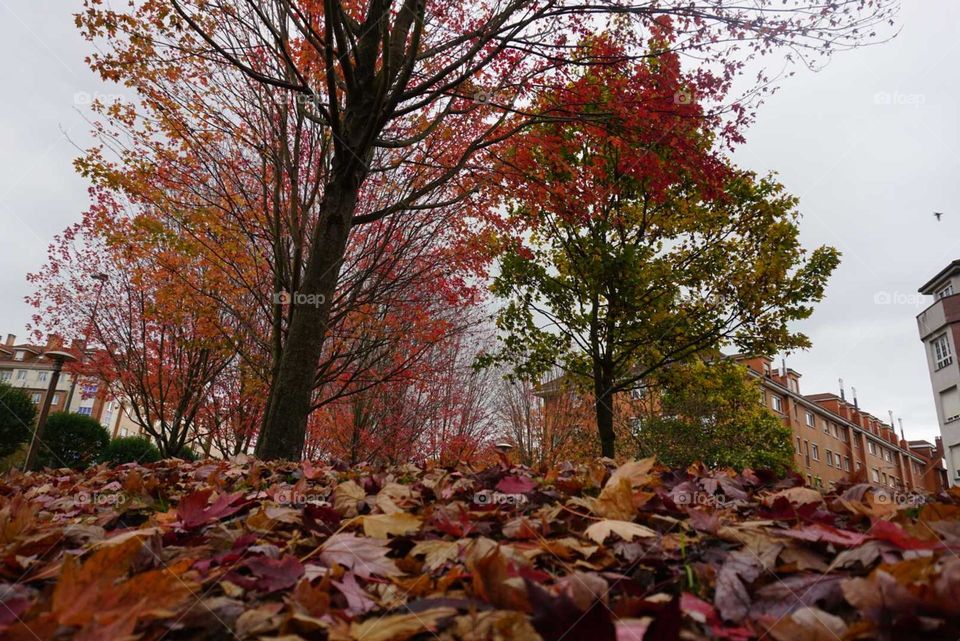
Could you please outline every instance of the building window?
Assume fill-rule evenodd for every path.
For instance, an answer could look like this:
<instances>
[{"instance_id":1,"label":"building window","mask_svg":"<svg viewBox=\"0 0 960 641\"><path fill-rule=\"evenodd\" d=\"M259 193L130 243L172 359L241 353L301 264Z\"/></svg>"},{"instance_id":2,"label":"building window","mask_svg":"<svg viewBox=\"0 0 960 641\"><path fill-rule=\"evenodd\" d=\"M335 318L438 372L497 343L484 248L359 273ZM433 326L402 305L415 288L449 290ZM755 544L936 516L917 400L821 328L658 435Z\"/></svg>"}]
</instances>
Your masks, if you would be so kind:
<instances>
[{"instance_id":1,"label":"building window","mask_svg":"<svg viewBox=\"0 0 960 641\"><path fill-rule=\"evenodd\" d=\"M856 464L856 470L858 471L862 469L862 463L859 461L857 461Z\"/></svg>"},{"instance_id":2,"label":"building window","mask_svg":"<svg viewBox=\"0 0 960 641\"><path fill-rule=\"evenodd\" d=\"M876 482L880 482L880 477L879 470L876 468L872 468L871 471L871 476L873 481Z\"/></svg>"},{"instance_id":3,"label":"building window","mask_svg":"<svg viewBox=\"0 0 960 641\"><path fill-rule=\"evenodd\" d=\"M22 381L26 380L26 375L28 373L24 370L18 370L16 378L18 381Z\"/></svg>"},{"instance_id":4,"label":"building window","mask_svg":"<svg viewBox=\"0 0 960 641\"><path fill-rule=\"evenodd\" d=\"M832 467L833 465L833 454L830 450L826 450L826 459L825 459L827 466Z\"/></svg>"},{"instance_id":5,"label":"building window","mask_svg":"<svg viewBox=\"0 0 960 641\"><path fill-rule=\"evenodd\" d=\"M939 300L946 297L953 295L954 292L953 287L951 282L944 287L936 291L935 296L935 300Z\"/></svg>"},{"instance_id":6,"label":"building window","mask_svg":"<svg viewBox=\"0 0 960 641\"><path fill-rule=\"evenodd\" d=\"M819 449L817 444L813 444L812 447L812 458L815 460L819 461Z\"/></svg>"},{"instance_id":7,"label":"building window","mask_svg":"<svg viewBox=\"0 0 960 641\"><path fill-rule=\"evenodd\" d=\"M76 413L81 415L90 416L92 413L92 407L81 407L79 408L78 408Z\"/></svg>"},{"instance_id":8,"label":"building window","mask_svg":"<svg viewBox=\"0 0 960 641\"><path fill-rule=\"evenodd\" d=\"M838 453L834 453L834 461L835 465L839 470L841 467L841 455Z\"/></svg>"},{"instance_id":9,"label":"building window","mask_svg":"<svg viewBox=\"0 0 960 641\"><path fill-rule=\"evenodd\" d=\"M952 354L950 350L949 340L945 332L932 340L931 344L933 349L935 368L938 370L951 364L952 362Z\"/></svg>"},{"instance_id":10,"label":"building window","mask_svg":"<svg viewBox=\"0 0 960 641\"><path fill-rule=\"evenodd\" d=\"M815 418L813 413L808 411L805 415L806 425L810 427L815 427Z\"/></svg>"},{"instance_id":11,"label":"building window","mask_svg":"<svg viewBox=\"0 0 960 641\"><path fill-rule=\"evenodd\" d=\"M41 394L39 393L34 393L31 395L31 399L34 404L39 404L41 400Z\"/></svg>"},{"instance_id":12,"label":"building window","mask_svg":"<svg viewBox=\"0 0 960 641\"><path fill-rule=\"evenodd\" d=\"M877 449L876 443L871 440L867 440L868 451L873 455L877 455L878 452Z\"/></svg>"},{"instance_id":13,"label":"building window","mask_svg":"<svg viewBox=\"0 0 960 641\"><path fill-rule=\"evenodd\" d=\"M0 373L0 381L8 381L10 380L12 376L12 372L9 370L5 370L1 372Z\"/></svg>"},{"instance_id":14,"label":"building window","mask_svg":"<svg viewBox=\"0 0 960 641\"><path fill-rule=\"evenodd\" d=\"M799 454L803 453L802 452L801 445L801 441L800 437L796 437L796 452Z\"/></svg>"},{"instance_id":15,"label":"building window","mask_svg":"<svg viewBox=\"0 0 960 641\"><path fill-rule=\"evenodd\" d=\"M60 401L60 395L59 393L55 393L52 398L52 404L54 405L58 405Z\"/></svg>"},{"instance_id":16,"label":"building window","mask_svg":"<svg viewBox=\"0 0 960 641\"><path fill-rule=\"evenodd\" d=\"M782 413L782 400L779 396L773 395L771 397L771 405L774 410L779 413Z\"/></svg>"},{"instance_id":17,"label":"building window","mask_svg":"<svg viewBox=\"0 0 960 641\"><path fill-rule=\"evenodd\" d=\"M17 350L14 355L14 360L17 361L23 361L25 357L25 352L21 350Z\"/></svg>"},{"instance_id":18,"label":"building window","mask_svg":"<svg viewBox=\"0 0 960 641\"><path fill-rule=\"evenodd\" d=\"M37 374L37 378L39 382L46 382L47 380L48 372L44 371L39 371Z\"/></svg>"},{"instance_id":19,"label":"building window","mask_svg":"<svg viewBox=\"0 0 960 641\"><path fill-rule=\"evenodd\" d=\"M850 461L849 457L844 457L843 460L843 469L846 471L850 471Z\"/></svg>"},{"instance_id":20,"label":"building window","mask_svg":"<svg viewBox=\"0 0 960 641\"><path fill-rule=\"evenodd\" d=\"M958 387L956 385L944 390L939 393L939 399L941 412L945 423L951 422L960 419L960 392L958 392Z\"/></svg>"}]
</instances>

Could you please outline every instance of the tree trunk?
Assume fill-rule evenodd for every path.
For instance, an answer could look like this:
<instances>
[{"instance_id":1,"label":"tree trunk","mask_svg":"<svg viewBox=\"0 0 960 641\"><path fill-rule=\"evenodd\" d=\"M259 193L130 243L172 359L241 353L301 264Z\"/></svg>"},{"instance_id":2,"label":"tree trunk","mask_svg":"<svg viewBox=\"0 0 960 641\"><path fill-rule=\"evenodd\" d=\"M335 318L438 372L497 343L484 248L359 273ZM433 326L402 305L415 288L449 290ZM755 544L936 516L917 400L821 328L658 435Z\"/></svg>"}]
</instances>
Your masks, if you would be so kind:
<instances>
[{"instance_id":1,"label":"tree trunk","mask_svg":"<svg viewBox=\"0 0 960 641\"><path fill-rule=\"evenodd\" d=\"M614 395L612 391L613 382L612 377L602 373L595 377L595 409L602 456L613 458L615 454L615 435L613 425L614 414L613 409Z\"/></svg>"},{"instance_id":2,"label":"tree trunk","mask_svg":"<svg viewBox=\"0 0 960 641\"><path fill-rule=\"evenodd\" d=\"M257 457L268 460L282 459L299 460L302 455L317 366L327 333L331 303L335 293L357 197L359 186L343 187L333 182L327 187L324 206L325 215L315 230L300 290L290 293L288 304L295 306L292 312L286 343L283 350L256 450Z\"/></svg>"}]
</instances>

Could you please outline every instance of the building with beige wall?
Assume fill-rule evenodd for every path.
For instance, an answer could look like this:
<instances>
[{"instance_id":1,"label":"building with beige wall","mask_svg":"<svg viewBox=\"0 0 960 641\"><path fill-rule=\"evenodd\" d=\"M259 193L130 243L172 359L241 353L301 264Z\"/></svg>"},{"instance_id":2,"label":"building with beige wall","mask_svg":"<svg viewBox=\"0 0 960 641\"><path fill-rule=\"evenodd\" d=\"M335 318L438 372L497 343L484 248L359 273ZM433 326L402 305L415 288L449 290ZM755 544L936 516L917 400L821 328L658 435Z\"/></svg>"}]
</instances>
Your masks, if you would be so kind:
<instances>
[{"instance_id":1,"label":"building with beige wall","mask_svg":"<svg viewBox=\"0 0 960 641\"><path fill-rule=\"evenodd\" d=\"M917 316L918 331L924 346L944 451L950 485L960 485L960 363L957 358L957 347L960 342L960 260L954 260L920 288L918 292L930 297L931 304Z\"/></svg>"},{"instance_id":2,"label":"building with beige wall","mask_svg":"<svg viewBox=\"0 0 960 641\"><path fill-rule=\"evenodd\" d=\"M139 434L141 428L129 418L129 411L119 399L112 398L103 382L93 378L81 377L75 383L72 374L64 370L52 395L50 412L68 411L89 416L100 422L110 433L112 437ZM49 391L49 385L54 369L53 361L43 356L47 350L63 348L54 338L44 346L17 341L15 335L9 334L0 346L0 381L24 390L38 407L43 403Z\"/></svg>"}]
</instances>

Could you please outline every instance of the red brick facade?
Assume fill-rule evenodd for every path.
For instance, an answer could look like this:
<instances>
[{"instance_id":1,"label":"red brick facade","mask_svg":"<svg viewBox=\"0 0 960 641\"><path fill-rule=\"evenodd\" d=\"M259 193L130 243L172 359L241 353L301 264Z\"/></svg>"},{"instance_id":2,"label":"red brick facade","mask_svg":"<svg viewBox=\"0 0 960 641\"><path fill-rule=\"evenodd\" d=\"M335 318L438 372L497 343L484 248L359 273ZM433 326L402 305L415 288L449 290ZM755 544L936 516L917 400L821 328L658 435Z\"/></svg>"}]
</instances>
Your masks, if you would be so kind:
<instances>
[{"instance_id":1,"label":"red brick facade","mask_svg":"<svg viewBox=\"0 0 960 641\"><path fill-rule=\"evenodd\" d=\"M942 446L938 438L936 445L921 441L909 442L898 437L894 428L845 399L832 394L801 395L799 388L800 374L790 369L783 371L771 367L771 359L764 357L738 358L761 382L766 406L783 420L793 433L795 467L811 485L827 487L832 483L847 479L861 471L867 481L899 489L938 492L946 486L946 472L942 463Z\"/></svg>"}]
</instances>

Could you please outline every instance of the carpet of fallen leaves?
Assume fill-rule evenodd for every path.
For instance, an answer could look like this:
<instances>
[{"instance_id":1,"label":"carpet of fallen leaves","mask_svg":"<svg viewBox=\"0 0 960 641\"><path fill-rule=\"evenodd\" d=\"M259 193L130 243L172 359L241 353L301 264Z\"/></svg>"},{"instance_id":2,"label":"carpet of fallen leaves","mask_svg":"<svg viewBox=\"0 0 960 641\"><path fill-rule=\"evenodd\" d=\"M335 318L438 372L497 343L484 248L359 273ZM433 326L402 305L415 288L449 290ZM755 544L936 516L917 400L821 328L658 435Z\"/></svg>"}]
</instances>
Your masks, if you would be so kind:
<instances>
[{"instance_id":1,"label":"carpet of fallen leaves","mask_svg":"<svg viewBox=\"0 0 960 641\"><path fill-rule=\"evenodd\" d=\"M958 639L960 631L960 493L933 498L893 493L863 484L824 494L803 486L798 478L774 479L747 472L662 469L650 460L561 466L544 475L507 464L481 471L405 466L382 470L288 463L245 461L168 462L79 472L10 473L0 479L0 637L13 640L238 639L405 641L409 639L559 641L599 640L752 639L831 641L839 639Z\"/></svg>"}]
</instances>

